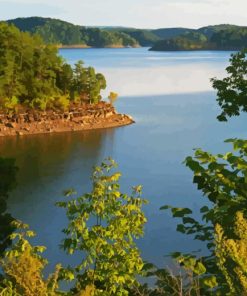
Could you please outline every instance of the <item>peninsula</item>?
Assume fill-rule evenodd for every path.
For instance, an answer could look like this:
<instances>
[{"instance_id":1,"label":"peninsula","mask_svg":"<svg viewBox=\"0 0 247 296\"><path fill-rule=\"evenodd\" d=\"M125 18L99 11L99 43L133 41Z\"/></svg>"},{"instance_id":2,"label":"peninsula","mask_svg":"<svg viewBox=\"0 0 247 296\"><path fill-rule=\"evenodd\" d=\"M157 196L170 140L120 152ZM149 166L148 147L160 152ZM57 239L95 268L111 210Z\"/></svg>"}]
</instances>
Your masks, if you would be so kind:
<instances>
[{"instance_id":1,"label":"peninsula","mask_svg":"<svg viewBox=\"0 0 247 296\"><path fill-rule=\"evenodd\" d=\"M6 23L0 23L0 50L1 54L0 73L0 136L22 135L95 129L121 126L130 124L134 122L130 116L118 113L113 106L113 99L116 100L117 94L111 92L109 99L113 98L111 103L107 103L102 100L101 91L106 88L106 81L104 75L98 72L92 67L85 67L83 62L79 61L73 66L67 63L59 56L57 47L53 45L46 45L38 35L31 35L26 32L22 32L13 25L9 25Z\"/></svg>"}]
</instances>

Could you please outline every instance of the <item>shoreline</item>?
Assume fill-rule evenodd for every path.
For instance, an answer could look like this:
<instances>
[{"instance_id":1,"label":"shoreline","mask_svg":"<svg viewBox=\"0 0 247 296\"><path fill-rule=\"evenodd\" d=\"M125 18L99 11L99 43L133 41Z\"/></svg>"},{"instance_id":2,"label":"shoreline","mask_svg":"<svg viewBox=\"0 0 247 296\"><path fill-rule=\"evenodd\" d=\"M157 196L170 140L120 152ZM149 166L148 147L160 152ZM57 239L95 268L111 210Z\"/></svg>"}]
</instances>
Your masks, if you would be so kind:
<instances>
[{"instance_id":1,"label":"shoreline","mask_svg":"<svg viewBox=\"0 0 247 296\"><path fill-rule=\"evenodd\" d=\"M60 49L100 49L104 48L113 49L130 48L139 48L142 47L138 45L134 46L115 45L113 45L102 47L96 47L85 45L81 44L83 45L78 44L80 45L57 45L57 48Z\"/></svg>"},{"instance_id":2,"label":"shoreline","mask_svg":"<svg viewBox=\"0 0 247 296\"><path fill-rule=\"evenodd\" d=\"M101 103L99 106L82 108L76 108L67 112L56 112L52 111L46 112L41 112L33 111L11 116L4 114L0 114L0 137L13 136L23 136L39 134L47 134L80 131L84 131L108 128L114 128L129 125L134 123L134 120L129 115L117 113L114 107L109 104Z\"/></svg>"}]
</instances>

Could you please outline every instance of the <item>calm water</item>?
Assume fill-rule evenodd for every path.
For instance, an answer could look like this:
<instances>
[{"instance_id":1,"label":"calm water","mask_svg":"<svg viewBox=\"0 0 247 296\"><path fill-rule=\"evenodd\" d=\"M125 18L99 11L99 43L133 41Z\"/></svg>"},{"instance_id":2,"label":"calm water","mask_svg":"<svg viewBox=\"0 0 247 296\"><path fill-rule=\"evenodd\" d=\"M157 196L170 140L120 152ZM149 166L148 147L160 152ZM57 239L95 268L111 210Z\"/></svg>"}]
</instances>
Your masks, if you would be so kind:
<instances>
[{"instance_id":1,"label":"calm water","mask_svg":"<svg viewBox=\"0 0 247 296\"><path fill-rule=\"evenodd\" d=\"M175 250L181 251L196 250L202 246L190 239L175 232L176 224L167 213L158 211L160 206L166 204L192 207L196 212L204 200L192 183L192 174L182 163L185 157L192 154L192 148L199 147L216 152L226 151L230 147L223 143L224 139L232 137L246 137L246 116L230 120L227 124L217 122L215 118L219 110L215 101L215 95L210 88L209 77L222 76L230 54L226 52L200 52L154 53L143 49L103 49L61 50L61 53L71 64L82 58L87 65L92 65L105 74L109 82L109 87L105 93L111 90L117 91L120 95L117 105L118 110L132 115L136 121L134 125L120 128L85 132L30 136L28 137L0 139L0 155L16 157L20 172L18 178L19 187L12 195L9 201L9 211L16 217L30 224L38 235L36 242L44 244L48 247L46 254L52 265L58 262L73 263L74 259L68 258L57 247L62 238L61 229L67 224L63 210L55 207L54 203L61 199L63 190L72 187L83 193L90 189L90 175L92 166L100 162L104 157L111 156L119 163L119 167L123 174L121 181L122 191L129 192L132 185L142 184L144 188L144 196L151 202L144 208L148 218L145 237L138 242L142 250L144 258L159 264L165 263L164 255Z\"/></svg>"}]
</instances>

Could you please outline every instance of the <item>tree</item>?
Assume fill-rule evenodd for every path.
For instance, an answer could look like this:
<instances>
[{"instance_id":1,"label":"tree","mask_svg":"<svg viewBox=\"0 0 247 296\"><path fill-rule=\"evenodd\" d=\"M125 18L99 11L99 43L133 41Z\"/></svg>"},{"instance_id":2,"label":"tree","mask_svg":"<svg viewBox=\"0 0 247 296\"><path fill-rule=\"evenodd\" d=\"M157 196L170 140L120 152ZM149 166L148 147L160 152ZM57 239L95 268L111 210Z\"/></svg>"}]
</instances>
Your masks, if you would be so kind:
<instances>
[{"instance_id":1,"label":"tree","mask_svg":"<svg viewBox=\"0 0 247 296\"><path fill-rule=\"evenodd\" d=\"M141 199L141 186L133 187L133 194L129 196L120 192L119 181L121 174L117 172L112 174L111 171L116 165L113 160L109 159L98 167L96 167L92 176L93 186L92 192L83 195L75 199L70 197L75 193L72 190L68 191L64 194L71 200L63 202L59 202L58 205L66 209L69 224L67 228L62 231L67 235L63 242L63 248L70 254L81 252L83 254L81 262L74 268L67 269L67 273L74 275L76 280L75 291L79 292L88 286L95 287L95 295L128 295L127 289L137 284L136 276L142 272L143 262L134 240L143 235L143 229L146 219L141 209L146 200Z\"/></svg>"},{"instance_id":2,"label":"tree","mask_svg":"<svg viewBox=\"0 0 247 296\"><path fill-rule=\"evenodd\" d=\"M78 61L75 65L72 91L74 99L78 98L82 102L88 102L92 104L97 104L101 99L102 98L100 94L101 90L106 88L106 81L104 76L100 73L96 73L94 68L93 67L89 67L87 68L83 66L83 61Z\"/></svg>"},{"instance_id":3,"label":"tree","mask_svg":"<svg viewBox=\"0 0 247 296\"><path fill-rule=\"evenodd\" d=\"M73 71L72 67L69 64L65 63L64 63L61 68L59 72L58 70L57 77L57 81L56 83L59 89L61 89L64 95L68 94L71 95L71 91L73 80Z\"/></svg>"},{"instance_id":4,"label":"tree","mask_svg":"<svg viewBox=\"0 0 247 296\"><path fill-rule=\"evenodd\" d=\"M221 121L227 121L229 117L236 116L240 115L241 112L247 112L247 77L246 79L247 71L247 58L246 60L247 50L242 51L231 55L230 61L230 65L226 69L228 76L222 80L215 78L211 79L214 88L217 92L217 99L218 103L222 110L221 114L217 118Z\"/></svg>"}]
</instances>

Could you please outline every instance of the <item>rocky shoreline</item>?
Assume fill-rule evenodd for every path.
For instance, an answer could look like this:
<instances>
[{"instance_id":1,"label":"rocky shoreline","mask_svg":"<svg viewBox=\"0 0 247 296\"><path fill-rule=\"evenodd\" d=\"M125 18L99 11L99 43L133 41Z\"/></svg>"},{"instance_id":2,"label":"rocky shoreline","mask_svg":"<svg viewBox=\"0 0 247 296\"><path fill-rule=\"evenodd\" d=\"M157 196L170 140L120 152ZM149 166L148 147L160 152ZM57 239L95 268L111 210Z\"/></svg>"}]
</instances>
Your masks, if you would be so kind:
<instances>
[{"instance_id":1,"label":"rocky shoreline","mask_svg":"<svg viewBox=\"0 0 247 296\"><path fill-rule=\"evenodd\" d=\"M50 110L48 111L26 110L25 112L20 112L10 115L0 113L0 137L9 136L20 136L37 134L52 133L89 130L107 128L124 126L134 123L134 120L128 115L117 113L114 107L110 104L101 101L98 105L90 105L86 104L81 106L72 107L66 112Z\"/></svg>"}]
</instances>

